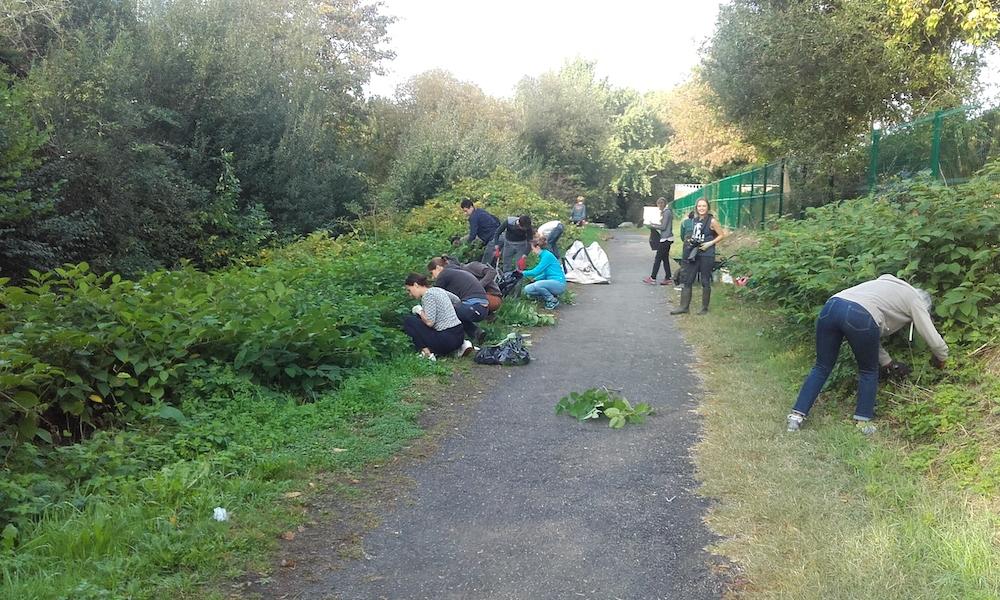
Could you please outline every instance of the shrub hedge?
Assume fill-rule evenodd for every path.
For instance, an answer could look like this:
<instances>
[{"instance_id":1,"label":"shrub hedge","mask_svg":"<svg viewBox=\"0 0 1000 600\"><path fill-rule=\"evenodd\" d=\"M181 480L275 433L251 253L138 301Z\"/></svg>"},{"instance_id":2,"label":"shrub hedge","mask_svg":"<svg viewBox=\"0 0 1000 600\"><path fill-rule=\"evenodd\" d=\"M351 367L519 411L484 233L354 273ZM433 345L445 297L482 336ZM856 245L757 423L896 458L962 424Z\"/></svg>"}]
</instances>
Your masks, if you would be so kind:
<instances>
[{"instance_id":1,"label":"shrub hedge","mask_svg":"<svg viewBox=\"0 0 1000 600\"><path fill-rule=\"evenodd\" d=\"M943 337L951 344L977 345L996 340L1000 326L1000 162L993 162L981 174L954 188L926 178L900 183L879 194L808 210L805 220L783 220L761 235L760 243L737 256L735 270L751 277L746 293L771 304L797 322L811 323L828 297L841 290L889 272L931 292Z\"/></svg>"}]
</instances>

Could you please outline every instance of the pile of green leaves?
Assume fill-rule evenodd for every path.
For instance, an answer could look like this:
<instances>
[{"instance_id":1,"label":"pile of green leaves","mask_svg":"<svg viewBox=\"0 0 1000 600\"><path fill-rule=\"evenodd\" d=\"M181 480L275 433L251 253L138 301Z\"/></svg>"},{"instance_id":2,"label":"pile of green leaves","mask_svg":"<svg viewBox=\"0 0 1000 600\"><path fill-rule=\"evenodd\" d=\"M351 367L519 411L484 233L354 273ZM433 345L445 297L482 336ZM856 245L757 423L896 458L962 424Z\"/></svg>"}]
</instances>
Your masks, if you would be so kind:
<instances>
[{"instance_id":1,"label":"pile of green leaves","mask_svg":"<svg viewBox=\"0 0 1000 600\"><path fill-rule=\"evenodd\" d=\"M591 388L581 392L572 392L560 399L556 406L556 415L565 413L581 421L605 417L609 419L609 427L617 429L624 427L626 423L637 424L643 423L648 415L652 414L652 407L646 403L640 403L634 406L625 398L605 388Z\"/></svg>"},{"instance_id":2,"label":"pile of green leaves","mask_svg":"<svg viewBox=\"0 0 1000 600\"><path fill-rule=\"evenodd\" d=\"M885 274L893 274L931 292L942 333L949 344L978 345L994 341L1000 330L1000 253L1000 162L994 162L968 182L952 187L924 178L901 183L879 194L809 210L805 219L780 221L772 230L764 232L758 245L739 254L733 272L751 276L746 292L786 313L794 322L812 323L825 300L838 291Z\"/></svg>"}]
</instances>

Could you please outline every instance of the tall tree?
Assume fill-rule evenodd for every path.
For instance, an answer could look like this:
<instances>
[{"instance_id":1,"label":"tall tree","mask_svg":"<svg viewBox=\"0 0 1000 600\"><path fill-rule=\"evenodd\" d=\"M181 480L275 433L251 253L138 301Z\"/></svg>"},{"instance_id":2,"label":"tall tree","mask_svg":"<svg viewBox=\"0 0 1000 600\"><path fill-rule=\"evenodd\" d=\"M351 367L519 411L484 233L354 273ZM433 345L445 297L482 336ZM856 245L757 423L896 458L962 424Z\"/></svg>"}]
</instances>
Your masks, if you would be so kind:
<instances>
[{"instance_id":1,"label":"tall tree","mask_svg":"<svg viewBox=\"0 0 1000 600\"><path fill-rule=\"evenodd\" d=\"M383 201L392 205L406 207L416 205L438 194L457 179L485 177L499 167L516 170L522 162L522 153L514 133L512 110L508 102L490 97L475 85L460 81L445 71L430 71L414 77L397 89L396 102L392 107L383 105L381 113L383 123L396 123L399 128L394 140L386 138L385 143L397 142L393 161L379 194Z\"/></svg>"},{"instance_id":2,"label":"tall tree","mask_svg":"<svg viewBox=\"0 0 1000 600\"><path fill-rule=\"evenodd\" d=\"M671 157L679 163L690 165L694 175L704 182L717 179L741 167L757 161L755 149L746 142L742 133L737 127L724 119L717 97L712 89L696 71L687 82L667 92L657 92L651 100L657 114L669 127L672 133L667 148Z\"/></svg>"},{"instance_id":3,"label":"tall tree","mask_svg":"<svg viewBox=\"0 0 1000 600\"><path fill-rule=\"evenodd\" d=\"M363 85L389 54L381 46L389 19L379 14L377 5L355 0L293 0L277 4L268 0L162 0L138 4L133 0L86 0L68 4L53 27L32 30L34 37L17 43L37 53L22 80L31 97L30 112L41 128L50 132L35 179L40 190L61 181L59 213L79 223L80 242L60 255L61 260L89 259L96 268L135 272L172 264L185 257L211 267L250 249L268 234L272 220L281 233L292 235L334 225L349 214L367 192L364 158L357 148L364 135Z\"/></svg>"},{"instance_id":4,"label":"tall tree","mask_svg":"<svg viewBox=\"0 0 1000 600\"><path fill-rule=\"evenodd\" d=\"M518 85L515 100L520 120L520 136L528 149L529 157L552 180L568 182L566 194L586 193L594 199L590 207L592 211L601 212L607 186L607 179L603 161L607 141L612 132L612 121L616 108L611 88L607 82L597 77L594 63L577 59L568 63L556 72L548 72L536 78L525 78Z\"/></svg>"},{"instance_id":5,"label":"tall tree","mask_svg":"<svg viewBox=\"0 0 1000 600\"><path fill-rule=\"evenodd\" d=\"M767 159L785 154L834 156L840 153L866 131L873 119L895 121L932 108L960 103L970 85L975 63L972 48L957 43L962 39L953 34L920 39L904 36L914 42L904 52L890 42L902 31L885 2L903 5L903 0L816 2L809 0L737 0L721 8L716 30L704 57L705 77L717 94L726 116L735 122Z\"/></svg>"}]
</instances>

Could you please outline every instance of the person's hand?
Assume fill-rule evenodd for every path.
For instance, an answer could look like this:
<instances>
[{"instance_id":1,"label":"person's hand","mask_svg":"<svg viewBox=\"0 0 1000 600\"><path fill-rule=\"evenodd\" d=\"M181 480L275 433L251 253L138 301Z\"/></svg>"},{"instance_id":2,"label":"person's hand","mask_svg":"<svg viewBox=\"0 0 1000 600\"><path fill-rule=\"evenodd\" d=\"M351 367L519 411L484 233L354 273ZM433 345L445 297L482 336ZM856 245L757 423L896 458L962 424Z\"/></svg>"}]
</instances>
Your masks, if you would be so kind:
<instances>
[{"instance_id":1,"label":"person's hand","mask_svg":"<svg viewBox=\"0 0 1000 600\"><path fill-rule=\"evenodd\" d=\"M705 242L701 243L698 247L700 251L705 251L712 247L713 243L711 242Z\"/></svg>"},{"instance_id":2,"label":"person's hand","mask_svg":"<svg viewBox=\"0 0 1000 600\"><path fill-rule=\"evenodd\" d=\"M423 312L423 308L422 305L417 305L413 306L411 310L411 314L418 315Z\"/></svg>"},{"instance_id":3,"label":"person's hand","mask_svg":"<svg viewBox=\"0 0 1000 600\"><path fill-rule=\"evenodd\" d=\"M932 355L930 361L931 366L937 369L944 369L946 362L936 356Z\"/></svg>"}]
</instances>

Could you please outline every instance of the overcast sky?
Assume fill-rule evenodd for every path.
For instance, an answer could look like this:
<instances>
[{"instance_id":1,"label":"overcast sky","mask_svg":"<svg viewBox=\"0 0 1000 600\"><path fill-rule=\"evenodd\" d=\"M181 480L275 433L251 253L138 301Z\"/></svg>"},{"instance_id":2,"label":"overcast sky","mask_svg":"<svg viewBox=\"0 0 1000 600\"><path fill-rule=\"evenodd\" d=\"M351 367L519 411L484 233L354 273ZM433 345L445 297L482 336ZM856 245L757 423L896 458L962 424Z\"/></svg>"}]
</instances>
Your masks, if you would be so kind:
<instances>
[{"instance_id":1,"label":"overcast sky","mask_svg":"<svg viewBox=\"0 0 1000 600\"><path fill-rule=\"evenodd\" d=\"M398 56L387 64L388 75L374 77L368 88L369 93L390 96L398 84L419 73L436 68L448 70L459 79L477 84L492 96L512 96L518 80L559 68L566 60L576 57L596 61L599 75L607 77L613 85L644 91L670 88L682 82L698 60L697 50L714 29L719 0L622 0L590 3L583 0L507 0L501 3L472 0L383 0L382 13L399 18L389 29L390 46Z\"/></svg>"}]
</instances>

